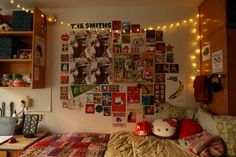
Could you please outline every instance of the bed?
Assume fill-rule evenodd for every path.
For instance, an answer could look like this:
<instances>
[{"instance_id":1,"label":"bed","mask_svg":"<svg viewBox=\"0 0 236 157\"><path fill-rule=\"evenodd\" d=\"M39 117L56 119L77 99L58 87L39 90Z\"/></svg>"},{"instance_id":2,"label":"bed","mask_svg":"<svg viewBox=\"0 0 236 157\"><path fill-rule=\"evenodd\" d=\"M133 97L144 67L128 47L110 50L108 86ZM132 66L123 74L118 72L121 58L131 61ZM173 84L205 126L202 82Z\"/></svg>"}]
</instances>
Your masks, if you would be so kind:
<instances>
[{"instance_id":1,"label":"bed","mask_svg":"<svg viewBox=\"0 0 236 157\"><path fill-rule=\"evenodd\" d=\"M172 140L164 139L160 139L154 136L149 136L143 137L137 136L130 132L118 132L110 134L86 133L79 133L56 135L51 135L36 143L21 153L18 157L82 157L143 157L157 157L173 157L173 153L175 157L194 157L195 155L183 149L176 141Z\"/></svg>"}]
</instances>

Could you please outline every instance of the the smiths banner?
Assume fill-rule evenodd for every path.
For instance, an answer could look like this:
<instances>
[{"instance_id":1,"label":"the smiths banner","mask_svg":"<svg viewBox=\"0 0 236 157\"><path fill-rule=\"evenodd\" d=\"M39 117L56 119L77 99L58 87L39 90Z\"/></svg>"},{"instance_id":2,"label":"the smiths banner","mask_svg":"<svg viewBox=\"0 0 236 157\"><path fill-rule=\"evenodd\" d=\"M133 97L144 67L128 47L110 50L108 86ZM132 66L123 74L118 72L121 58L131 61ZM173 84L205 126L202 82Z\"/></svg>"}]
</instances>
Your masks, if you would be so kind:
<instances>
[{"instance_id":1,"label":"the smiths banner","mask_svg":"<svg viewBox=\"0 0 236 157\"><path fill-rule=\"evenodd\" d=\"M99 28L102 29L110 29L112 27L112 23L111 22L108 22L104 23L79 23L71 24L72 29L79 29L77 28L84 29L90 29L88 28L93 29Z\"/></svg>"}]
</instances>

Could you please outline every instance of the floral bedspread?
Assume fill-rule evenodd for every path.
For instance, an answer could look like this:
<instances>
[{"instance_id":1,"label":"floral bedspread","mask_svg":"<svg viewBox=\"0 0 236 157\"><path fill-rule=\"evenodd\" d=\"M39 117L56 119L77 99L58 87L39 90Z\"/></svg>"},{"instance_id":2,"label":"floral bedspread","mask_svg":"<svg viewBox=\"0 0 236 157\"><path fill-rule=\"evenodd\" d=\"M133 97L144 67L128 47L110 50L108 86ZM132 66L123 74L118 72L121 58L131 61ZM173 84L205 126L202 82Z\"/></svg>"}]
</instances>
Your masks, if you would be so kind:
<instances>
[{"instance_id":1,"label":"floral bedspread","mask_svg":"<svg viewBox=\"0 0 236 157\"><path fill-rule=\"evenodd\" d=\"M19 157L100 157L104 156L104 153L106 149L107 144L109 140L109 134L87 133L74 133L72 134L52 135L47 137L31 146L31 147L20 153Z\"/></svg>"}]
</instances>

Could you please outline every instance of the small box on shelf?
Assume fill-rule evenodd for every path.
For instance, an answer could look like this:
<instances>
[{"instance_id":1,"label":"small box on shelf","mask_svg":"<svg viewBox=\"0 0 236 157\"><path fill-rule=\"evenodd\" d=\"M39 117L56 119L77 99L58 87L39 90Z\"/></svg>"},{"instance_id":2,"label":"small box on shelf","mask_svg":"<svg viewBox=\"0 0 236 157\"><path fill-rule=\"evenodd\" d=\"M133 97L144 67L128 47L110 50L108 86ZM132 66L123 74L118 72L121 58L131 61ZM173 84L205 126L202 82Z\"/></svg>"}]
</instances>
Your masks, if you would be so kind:
<instances>
[{"instance_id":1,"label":"small box on shelf","mask_svg":"<svg viewBox=\"0 0 236 157\"><path fill-rule=\"evenodd\" d=\"M13 11L13 24L12 22L13 31L32 31L33 25L33 14L29 12L21 11Z\"/></svg>"}]
</instances>

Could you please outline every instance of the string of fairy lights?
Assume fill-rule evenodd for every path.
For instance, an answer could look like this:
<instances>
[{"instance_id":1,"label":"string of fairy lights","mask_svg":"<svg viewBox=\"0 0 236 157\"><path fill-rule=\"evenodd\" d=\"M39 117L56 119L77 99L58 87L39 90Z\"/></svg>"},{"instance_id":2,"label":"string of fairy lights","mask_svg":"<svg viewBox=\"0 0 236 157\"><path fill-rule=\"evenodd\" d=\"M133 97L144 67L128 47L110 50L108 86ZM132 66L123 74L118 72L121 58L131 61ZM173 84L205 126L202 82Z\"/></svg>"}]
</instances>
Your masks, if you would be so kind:
<instances>
[{"instance_id":1,"label":"string of fairy lights","mask_svg":"<svg viewBox=\"0 0 236 157\"><path fill-rule=\"evenodd\" d=\"M158 25L154 27L148 27L143 29L144 31L149 30L161 30L165 31L174 29L185 25L190 24L192 25L191 32L195 37L192 42L193 50L194 48L195 52L191 52L189 57L191 61L193 70L191 75L189 79L194 80L196 75L200 72L199 68L199 64L198 62L200 61L199 56L200 53L199 42L202 38L203 37L199 35L198 30L198 24L199 14L197 14L197 15L191 18L180 21L173 23L168 24ZM15 0L9 0L10 4L14 6L16 8L24 11L30 13L34 13L33 10L31 10L26 8L22 5L18 3L17 4ZM46 18L49 24L50 23L56 23L58 20L52 15L47 15ZM72 25L69 23L67 23L62 20L58 22L58 23L62 25L66 25L69 27ZM43 17L46 15L40 15Z\"/></svg>"}]
</instances>

